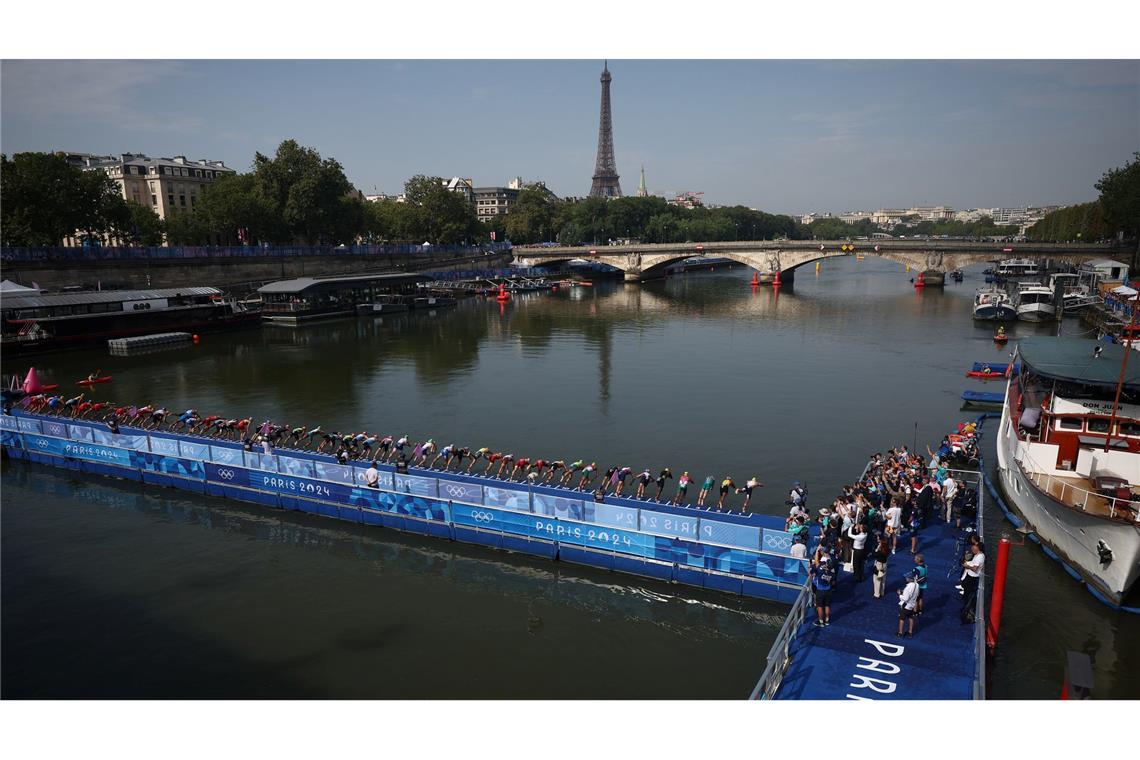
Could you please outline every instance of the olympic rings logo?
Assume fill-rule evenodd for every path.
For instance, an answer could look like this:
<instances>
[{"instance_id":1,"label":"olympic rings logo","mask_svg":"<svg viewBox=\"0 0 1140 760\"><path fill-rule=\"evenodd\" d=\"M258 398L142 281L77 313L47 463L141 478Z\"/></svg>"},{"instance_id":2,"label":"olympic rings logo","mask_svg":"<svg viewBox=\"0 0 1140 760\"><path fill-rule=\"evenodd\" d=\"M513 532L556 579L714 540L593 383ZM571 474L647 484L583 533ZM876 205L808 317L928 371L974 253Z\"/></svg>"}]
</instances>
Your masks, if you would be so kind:
<instances>
[{"instance_id":1,"label":"olympic rings logo","mask_svg":"<svg viewBox=\"0 0 1140 760\"><path fill-rule=\"evenodd\" d=\"M219 478L229 481L229 480L233 480L236 474L234 470L230 469L219 469L217 472Z\"/></svg>"},{"instance_id":2,"label":"olympic rings logo","mask_svg":"<svg viewBox=\"0 0 1140 760\"><path fill-rule=\"evenodd\" d=\"M35 440L36 447L41 448L47 448L50 446L50 442L44 438L40 438Z\"/></svg>"},{"instance_id":3,"label":"olympic rings logo","mask_svg":"<svg viewBox=\"0 0 1140 760\"><path fill-rule=\"evenodd\" d=\"M778 550L787 550L791 548L792 542L790 537L785 536L765 535L765 544L769 549Z\"/></svg>"},{"instance_id":4,"label":"olympic rings logo","mask_svg":"<svg viewBox=\"0 0 1140 760\"><path fill-rule=\"evenodd\" d=\"M491 513L477 510L473 510L470 515L476 523L488 523L493 522L495 516Z\"/></svg>"},{"instance_id":5,"label":"olympic rings logo","mask_svg":"<svg viewBox=\"0 0 1140 760\"><path fill-rule=\"evenodd\" d=\"M474 493L465 486L459 485L447 485L446 490L447 494L453 497L461 497Z\"/></svg>"}]
</instances>

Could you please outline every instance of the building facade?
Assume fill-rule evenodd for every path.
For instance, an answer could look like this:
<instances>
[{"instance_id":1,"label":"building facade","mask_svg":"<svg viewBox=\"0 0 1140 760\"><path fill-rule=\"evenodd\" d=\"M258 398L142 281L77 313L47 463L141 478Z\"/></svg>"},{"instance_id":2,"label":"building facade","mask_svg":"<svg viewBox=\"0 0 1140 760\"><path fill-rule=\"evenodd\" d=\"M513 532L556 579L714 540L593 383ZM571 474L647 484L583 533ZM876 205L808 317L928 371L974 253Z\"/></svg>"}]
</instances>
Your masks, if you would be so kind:
<instances>
[{"instance_id":1,"label":"building facade","mask_svg":"<svg viewBox=\"0 0 1140 760\"><path fill-rule=\"evenodd\" d=\"M125 199L152 209L160 218L165 219L180 213L192 213L201 193L221 176L237 173L220 161L190 160L183 156L168 158L153 158L140 154L125 153L118 156L97 156L89 154L64 154L68 160L86 170L102 169L118 184Z\"/></svg>"},{"instance_id":2,"label":"building facade","mask_svg":"<svg viewBox=\"0 0 1140 760\"><path fill-rule=\"evenodd\" d=\"M473 189L476 216L481 223L490 220L497 216L508 214L512 205L517 200L520 187L478 187Z\"/></svg>"}]
</instances>

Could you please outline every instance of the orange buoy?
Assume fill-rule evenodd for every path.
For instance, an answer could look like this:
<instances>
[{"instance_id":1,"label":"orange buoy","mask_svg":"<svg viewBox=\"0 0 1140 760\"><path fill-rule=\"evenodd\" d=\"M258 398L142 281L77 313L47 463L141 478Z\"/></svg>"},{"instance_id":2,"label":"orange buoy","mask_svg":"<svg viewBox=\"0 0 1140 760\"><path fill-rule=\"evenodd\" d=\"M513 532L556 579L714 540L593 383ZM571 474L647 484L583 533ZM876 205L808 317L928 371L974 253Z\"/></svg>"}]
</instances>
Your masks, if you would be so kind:
<instances>
[{"instance_id":1,"label":"orange buoy","mask_svg":"<svg viewBox=\"0 0 1140 760\"><path fill-rule=\"evenodd\" d=\"M775 288L781 286L781 281L780 274L779 270L776 270L772 284Z\"/></svg>"},{"instance_id":2,"label":"orange buoy","mask_svg":"<svg viewBox=\"0 0 1140 760\"><path fill-rule=\"evenodd\" d=\"M760 284L759 281L758 272L754 272L752 280L750 284L754 287L758 286Z\"/></svg>"},{"instance_id":3,"label":"orange buoy","mask_svg":"<svg viewBox=\"0 0 1140 760\"><path fill-rule=\"evenodd\" d=\"M500 284L500 288L495 300L501 303L510 300L510 295L505 288L505 284Z\"/></svg>"},{"instance_id":4,"label":"orange buoy","mask_svg":"<svg viewBox=\"0 0 1140 760\"><path fill-rule=\"evenodd\" d=\"M194 344L198 344L199 342L199 337L196 333L192 336L192 340Z\"/></svg>"},{"instance_id":5,"label":"orange buoy","mask_svg":"<svg viewBox=\"0 0 1140 760\"><path fill-rule=\"evenodd\" d=\"M920 272L914 285L915 288L925 288L926 285L924 281L923 273Z\"/></svg>"}]
</instances>

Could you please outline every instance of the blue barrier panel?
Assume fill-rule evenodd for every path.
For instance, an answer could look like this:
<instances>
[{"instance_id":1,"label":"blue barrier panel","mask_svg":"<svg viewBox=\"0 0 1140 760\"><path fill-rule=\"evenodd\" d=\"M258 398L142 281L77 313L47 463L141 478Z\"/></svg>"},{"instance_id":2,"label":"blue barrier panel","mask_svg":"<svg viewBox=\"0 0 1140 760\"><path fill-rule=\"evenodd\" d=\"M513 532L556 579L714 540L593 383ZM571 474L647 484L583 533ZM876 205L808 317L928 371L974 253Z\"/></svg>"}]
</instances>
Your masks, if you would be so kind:
<instances>
[{"instance_id":1,"label":"blue barrier panel","mask_svg":"<svg viewBox=\"0 0 1140 760\"><path fill-rule=\"evenodd\" d=\"M43 432L40 421L21 417L17 419L17 424L20 431L26 433L38 434Z\"/></svg>"},{"instance_id":2,"label":"blue barrier panel","mask_svg":"<svg viewBox=\"0 0 1140 760\"><path fill-rule=\"evenodd\" d=\"M323 480L352 484L356 482L353 468L350 466L318 461L314 463L314 470L317 478Z\"/></svg>"},{"instance_id":3,"label":"blue barrier panel","mask_svg":"<svg viewBox=\"0 0 1140 760\"><path fill-rule=\"evenodd\" d=\"M290 475L314 478L316 475L314 464L311 460L294 458L295 457L278 455L277 460L279 472Z\"/></svg>"},{"instance_id":4,"label":"blue barrier panel","mask_svg":"<svg viewBox=\"0 0 1140 760\"><path fill-rule=\"evenodd\" d=\"M584 547L614 551L652 559L654 552L653 537L631 531L586 524L535 516L534 520L536 530L539 536L552 537L561 542Z\"/></svg>"},{"instance_id":5,"label":"blue barrier panel","mask_svg":"<svg viewBox=\"0 0 1140 760\"><path fill-rule=\"evenodd\" d=\"M131 451L130 456L133 466L145 471L161 473L199 480L205 480L205 466L202 462L179 457L173 457L147 452Z\"/></svg>"},{"instance_id":6,"label":"blue barrier panel","mask_svg":"<svg viewBox=\"0 0 1140 760\"><path fill-rule=\"evenodd\" d=\"M394 475L394 490L398 492L433 498L438 497L438 489L436 480L432 478L409 475Z\"/></svg>"},{"instance_id":7,"label":"blue barrier panel","mask_svg":"<svg viewBox=\"0 0 1140 760\"><path fill-rule=\"evenodd\" d=\"M18 431L19 429L18 418L7 414L0 415L0 430L9 431Z\"/></svg>"},{"instance_id":8,"label":"blue barrier panel","mask_svg":"<svg viewBox=\"0 0 1140 760\"><path fill-rule=\"evenodd\" d=\"M75 441L93 442L92 427L85 425L68 423L68 435L66 436Z\"/></svg>"},{"instance_id":9,"label":"blue barrier panel","mask_svg":"<svg viewBox=\"0 0 1140 760\"><path fill-rule=\"evenodd\" d=\"M132 467L131 452L127 450L90 443L78 443L56 438L30 435L24 438L26 449L31 452L112 464L125 467Z\"/></svg>"},{"instance_id":10,"label":"blue barrier panel","mask_svg":"<svg viewBox=\"0 0 1140 760\"><path fill-rule=\"evenodd\" d=\"M484 486L484 503L490 506L496 506L519 511L530 512L529 492L489 486Z\"/></svg>"},{"instance_id":11,"label":"blue barrier panel","mask_svg":"<svg viewBox=\"0 0 1140 760\"><path fill-rule=\"evenodd\" d=\"M208 444L191 442L184 440L179 440L180 456L203 461L210 459L210 448Z\"/></svg>"},{"instance_id":12,"label":"blue barrier panel","mask_svg":"<svg viewBox=\"0 0 1140 760\"><path fill-rule=\"evenodd\" d=\"M9 429L2 429L0 432L0 445L9 446L16 448L23 448L20 434Z\"/></svg>"},{"instance_id":13,"label":"blue barrier panel","mask_svg":"<svg viewBox=\"0 0 1140 760\"><path fill-rule=\"evenodd\" d=\"M176 457L180 456L180 448L179 439L171 437L156 435L152 433L149 437L150 439L150 451L157 454Z\"/></svg>"},{"instance_id":14,"label":"blue barrier panel","mask_svg":"<svg viewBox=\"0 0 1140 760\"><path fill-rule=\"evenodd\" d=\"M534 527L533 515L508 510L454 503L451 508L453 524L509 533L517 536L540 537Z\"/></svg>"},{"instance_id":15,"label":"blue barrier panel","mask_svg":"<svg viewBox=\"0 0 1140 760\"><path fill-rule=\"evenodd\" d=\"M636 530L639 522L638 518L639 510L631 507L592 502L588 505L593 515L593 520L596 524L631 530Z\"/></svg>"},{"instance_id":16,"label":"blue barrier panel","mask_svg":"<svg viewBox=\"0 0 1140 760\"><path fill-rule=\"evenodd\" d=\"M745 548L755 549L759 548L761 529L757 527L738 525L702 517L699 522L700 532L700 539L714 543Z\"/></svg>"},{"instance_id":17,"label":"blue barrier panel","mask_svg":"<svg viewBox=\"0 0 1140 760\"><path fill-rule=\"evenodd\" d=\"M532 495L534 513L562 519L570 519L580 521L587 521L585 511L584 503L582 498L570 498L536 491Z\"/></svg>"},{"instance_id":18,"label":"blue barrier panel","mask_svg":"<svg viewBox=\"0 0 1140 760\"><path fill-rule=\"evenodd\" d=\"M450 522L452 518L447 503L440 500L417 496L409 494L394 493L366 487L351 487L337 484L332 487L339 494L348 494L340 500L345 500L355 508L378 511L393 514L410 516L438 522ZM416 532L427 532L416 528Z\"/></svg>"},{"instance_id":19,"label":"blue barrier panel","mask_svg":"<svg viewBox=\"0 0 1140 760\"><path fill-rule=\"evenodd\" d=\"M239 448L224 447L210 444L210 460L215 463L240 467L244 465L243 450Z\"/></svg>"},{"instance_id":20,"label":"blue barrier panel","mask_svg":"<svg viewBox=\"0 0 1140 760\"><path fill-rule=\"evenodd\" d=\"M244 457L244 463L247 468L261 470L271 472L277 472L277 461L275 456L252 452L247 452L243 451Z\"/></svg>"},{"instance_id":21,"label":"blue barrier panel","mask_svg":"<svg viewBox=\"0 0 1140 760\"><path fill-rule=\"evenodd\" d=\"M227 485L236 485L248 487L250 485L249 474L244 468L208 462L203 464L205 469L205 479L209 482Z\"/></svg>"},{"instance_id":22,"label":"blue barrier panel","mask_svg":"<svg viewBox=\"0 0 1140 760\"><path fill-rule=\"evenodd\" d=\"M699 518L695 516L682 516L665 512L661 512L642 509L639 516L639 529L651 533L695 540L698 536L698 528Z\"/></svg>"},{"instance_id":23,"label":"blue barrier panel","mask_svg":"<svg viewBox=\"0 0 1140 760\"><path fill-rule=\"evenodd\" d=\"M472 483L440 479L439 484L439 498L455 501L459 501L476 504L484 504L483 487Z\"/></svg>"},{"instance_id":24,"label":"blue barrier panel","mask_svg":"<svg viewBox=\"0 0 1140 760\"><path fill-rule=\"evenodd\" d=\"M761 550L790 557L790 552L793 542L793 538L790 532L767 529L764 529L762 535Z\"/></svg>"},{"instance_id":25,"label":"blue barrier panel","mask_svg":"<svg viewBox=\"0 0 1140 760\"><path fill-rule=\"evenodd\" d=\"M62 438L67 438L69 434L67 423L55 420L42 420L40 423L44 434Z\"/></svg>"}]
</instances>

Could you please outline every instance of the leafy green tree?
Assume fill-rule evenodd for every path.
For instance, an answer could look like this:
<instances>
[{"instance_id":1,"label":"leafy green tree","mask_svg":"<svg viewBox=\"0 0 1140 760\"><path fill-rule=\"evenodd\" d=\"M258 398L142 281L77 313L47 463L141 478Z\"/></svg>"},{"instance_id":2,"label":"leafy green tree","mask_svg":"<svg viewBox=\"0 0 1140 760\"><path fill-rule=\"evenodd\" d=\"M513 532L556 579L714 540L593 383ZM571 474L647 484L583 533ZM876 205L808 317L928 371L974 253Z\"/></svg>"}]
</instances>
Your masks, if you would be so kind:
<instances>
[{"instance_id":1,"label":"leafy green tree","mask_svg":"<svg viewBox=\"0 0 1140 760\"><path fill-rule=\"evenodd\" d=\"M240 243L239 229L245 230L245 238L250 241L288 241L291 235L274 202L259 193L253 173L223 175L205 188L195 210L196 223L190 226L184 225L180 233L191 231L193 236L204 229L214 234L223 244L231 245Z\"/></svg>"},{"instance_id":2,"label":"leafy green tree","mask_svg":"<svg viewBox=\"0 0 1140 760\"><path fill-rule=\"evenodd\" d=\"M292 139L281 142L272 158L255 153L253 174L255 192L264 200L283 223L283 228L271 231L277 242L287 242L283 235L310 243L333 243L350 242L362 231L363 219L362 210L345 201L352 188L344 174L342 166L334 158L323 159L316 150L301 146Z\"/></svg>"},{"instance_id":3,"label":"leafy green tree","mask_svg":"<svg viewBox=\"0 0 1140 760\"><path fill-rule=\"evenodd\" d=\"M122 231L121 237L133 245L142 246L159 246L164 242L165 226L162 219L150 208L132 200L126 202L129 218L127 225Z\"/></svg>"},{"instance_id":4,"label":"leafy green tree","mask_svg":"<svg viewBox=\"0 0 1140 760\"><path fill-rule=\"evenodd\" d=\"M555 216L554 205L547 194L533 189L525 188L520 191L517 199L511 207L510 212L505 218L505 232L511 241L521 243L535 243L548 241L553 238Z\"/></svg>"},{"instance_id":5,"label":"leafy green tree","mask_svg":"<svg viewBox=\"0 0 1140 760\"><path fill-rule=\"evenodd\" d=\"M62 156L46 153L20 153L13 156L12 161L3 156L0 168L0 232L4 246L36 246L59 245L65 238L78 233L95 239L128 227L130 214L117 183L101 170L84 171L67 163Z\"/></svg>"},{"instance_id":6,"label":"leafy green tree","mask_svg":"<svg viewBox=\"0 0 1140 760\"><path fill-rule=\"evenodd\" d=\"M452 244L472 241L479 232L478 220L471 206L462 194L448 190L440 178L417 175L405 182L406 204L415 209L410 214L414 227L415 237L434 244Z\"/></svg>"},{"instance_id":7,"label":"leafy green tree","mask_svg":"<svg viewBox=\"0 0 1140 760\"><path fill-rule=\"evenodd\" d=\"M1103 209L1105 219L1111 235L1121 230L1127 238L1134 238L1140 236L1140 151L1133 154L1133 160L1122 168L1114 168L1105 173L1095 186L1100 193L1099 201Z\"/></svg>"},{"instance_id":8,"label":"leafy green tree","mask_svg":"<svg viewBox=\"0 0 1140 760\"><path fill-rule=\"evenodd\" d=\"M204 215L197 213L176 213L169 214L164 221L167 243L171 245L207 245L211 243L214 232L210 225L209 220ZM234 241L222 239L228 244Z\"/></svg>"}]
</instances>

